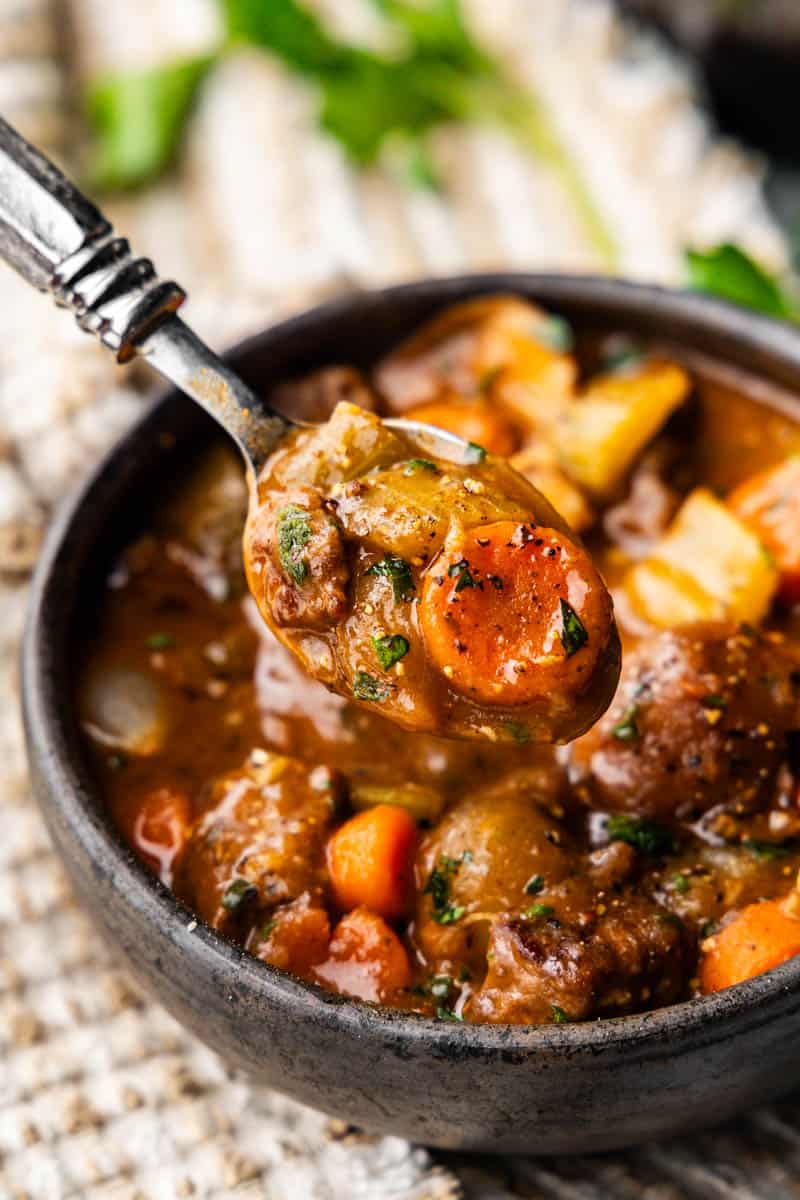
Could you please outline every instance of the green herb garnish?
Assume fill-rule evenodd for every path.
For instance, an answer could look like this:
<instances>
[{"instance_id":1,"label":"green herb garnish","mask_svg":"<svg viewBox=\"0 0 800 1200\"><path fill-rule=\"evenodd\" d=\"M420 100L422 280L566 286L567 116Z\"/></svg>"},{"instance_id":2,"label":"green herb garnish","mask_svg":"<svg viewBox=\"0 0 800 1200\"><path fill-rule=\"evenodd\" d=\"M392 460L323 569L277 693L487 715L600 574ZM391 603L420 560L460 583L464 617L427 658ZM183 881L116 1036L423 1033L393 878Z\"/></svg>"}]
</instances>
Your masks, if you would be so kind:
<instances>
[{"instance_id":1,"label":"green herb garnish","mask_svg":"<svg viewBox=\"0 0 800 1200\"><path fill-rule=\"evenodd\" d=\"M574 338L572 330L569 324L565 319L555 315L551 315L536 325L533 331L533 336L535 340L559 352L569 352L574 347Z\"/></svg>"},{"instance_id":2,"label":"green herb garnish","mask_svg":"<svg viewBox=\"0 0 800 1200\"><path fill-rule=\"evenodd\" d=\"M157 632L148 636L146 640L146 644L149 649L156 651L162 650L174 647L175 643L175 639L172 634L164 632Z\"/></svg>"},{"instance_id":3,"label":"green herb garnish","mask_svg":"<svg viewBox=\"0 0 800 1200\"><path fill-rule=\"evenodd\" d=\"M93 185L101 189L138 186L157 176L170 166L177 152L187 119L194 105L201 84L212 62L211 57L203 56L101 78L91 86L85 101L86 114L95 136L88 172Z\"/></svg>"},{"instance_id":4,"label":"green herb garnish","mask_svg":"<svg viewBox=\"0 0 800 1200\"><path fill-rule=\"evenodd\" d=\"M534 874L526 884L524 890L526 894L533 895L539 894L543 889L545 885L544 877L540 874Z\"/></svg>"},{"instance_id":5,"label":"green herb garnish","mask_svg":"<svg viewBox=\"0 0 800 1200\"><path fill-rule=\"evenodd\" d=\"M463 1021L463 1016L457 1013L452 1009L445 1006L437 1006L436 1017L441 1020L456 1021Z\"/></svg>"},{"instance_id":6,"label":"green herb garnish","mask_svg":"<svg viewBox=\"0 0 800 1200\"><path fill-rule=\"evenodd\" d=\"M308 561L300 554L311 538L310 516L308 512L294 504L279 509L277 516L277 535L279 560L285 572L298 586L304 584L310 573Z\"/></svg>"},{"instance_id":7,"label":"green herb garnish","mask_svg":"<svg viewBox=\"0 0 800 1200\"><path fill-rule=\"evenodd\" d=\"M680 894L686 894L689 890L690 886L690 882L688 877L679 873L675 873L671 878L671 882L674 890Z\"/></svg>"},{"instance_id":8,"label":"green herb garnish","mask_svg":"<svg viewBox=\"0 0 800 1200\"><path fill-rule=\"evenodd\" d=\"M570 1019L568 1015L563 1008L555 1004L551 1004L551 1013L553 1022L558 1024L569 1023Z\"/></svg>"},{"instance_id":9,"label":"green herb garnish","mask_svg":"<svg viewBox=\"0 0 800 1200\"><path fill-rule=\"evenodd\" d=\"M404 636L399 634L372 636L372 643L382 669L387 671L407 654L410 648L410 644Z\"/></svg>"},{"instance_id":10,"label":"green herb garnish","mask_svg":"<svg viewBox=\"0 0 800 1200\"><path fill-rule=\"evenodd\" d=\"M391 581L394 600L397 602L410 600L416 589L410 566L404 560L387 553L382 560L374 564L367 569L366 574L385 578Z\"/></svg>"},{"instance_id":11,"label":"green herb garnish","mask_svg":"<svg viewBox=\"0 0 800 1200\"><path fill-rule=\"evenodd\" d=\"M786 857L790 852L789 847L781 844L776 844L747 839L741 843L744 848L757 858L766 861L774 860Z\"/></svg>"},{"instance_id":12,"label":"green herb garnish","mask_svg":"<svg viewBox=\"0 0 800 1200\"><path fill-rule=\"evenodd\" d=\"M636 718L639 712L639 706L635 703L626 708L619 722L613 725L611 731L612 736L616 739L625 742L635 741L641 735L636 722Z\"/></svg>"},{"instance_id":13,"label":"green herb garnish","mask_svg":"<svg viewBox=\"0 0 800 1200\"><path fill-rule=\"evenodd\" d=\"M645 358L644 352L637 347L625 345L611 350L606 354L603 363L604 369L610 373L622 373L642 364Z\"/></svg>"},{"instance_id":14,"label":"green herb garnish","mask_svg":"<svg viewBox=\"0 0 800 1200\"><path fill-rule=\"evenodd\" d=\"M433 462L420 458L410 460L405 466L403 472L404 476L411 476L420 471L424 471L439 475L439 469Z\"/></svg>"},{"instance_id":15,"label":"green herb garnish","mask_svg":"<svg viewBox=\"0 0 800 1200\"><path fill-rule=\"evenodd\" d=\"M703 708L714 710L724 710L727 706L727 702L725 698L718 694L710 694L700 698L700 703Z\"/></svg>"},{"instance_id":16,"label":"green herb garnish","mask_svg":"<svg viewBox=\"0 0 800 1200\"><path fill-rule=\"evenodd\" d=\"M800 318L800 312L792 296L776 277L770 274L735 244L724 243L705 252L689 249L685 252L690 286L695 290L714 294L741 306L778 318L793 320Z\"/></svg>"},{"instance_id":17,"label":"green herb garnish","mask_svg":"<svg viewBox=\"0 0 800 1200\"><path fill-rule=\"evenodd\" d=\"M448 569L448 576L457 580L454 591L458 593L468 588L474 588L478 586L470 572L468 563L466 559L463 559L458 562L450 565Z\"/></svg>"},{"instance_id":18,"label":"green herb garnish","mask_svg":"<svg viewBox=\"0 0 800 1200\"><path fill-rule=\"evenodd\" d=\"M270 937L277 925L277 918L272 918L264 924L260 931L260 935L261 939L266 940Z\"/></svg>"},{"instance_id":19,"label":"green herb garnish","mask_svg":"<svg viewBox=\"0 0 800 1200\"><path fill-rule=\"evenodd\" d=\"M570 604L561 597L560 604L562 623L562 629L560 633L560 639L565 652L568 658L578 652L588 641L588 635L586 630L577 614Z\"/></svg>"},{"instance_id":20,"label":"green herb garnish","mask_svg":"<svg viewBox=\"0 0 800 1200\"><path fill-rule=\"evenodd\" d=\"M445 925L457 922L464 914L466 907L450 903L450 882L460 869L462 863L470 861L472 856L470 851L464 851L460 857L441 855L424 888L424 893L432 896L433 918L437 923Z\"/></svg>"},{"instance_id":21,"label":"green herb garnish","mask_svg":"<svg viewBox=\"0 0 800 1200\"><path fill-rule=\"evenodd\" d=\"M530 742L530 732L527 726L523 723L510 719L503 722L503 729L507 731L515 742L520 745L524 745Z\"/></svg>"},{"instance_id":22,"label":"green herb garnish","mask_svg":"<svg viewBox=\"0 0 800 1200\"><path fill-rule=\"evenodd\" d=\"M463 452L463 462L468 465L479 464L483 462L487 455L487 451L481 446L472 442L468 442Z\"/></svg>"},{"instance_id":23,"label":"green herb garnish","mask_svg":"<svg viewBox=\"0 0 800 1200\"><path fill-rule=\"evenodd\" d=\"M609 816L606 825L606 831L609 841L621 841L630 845L639 852L651 855L659 855L674 850L675 840L671 831L663 826L644 818L636 818L621 814Z\"/></svg>"},{"instance_id":24,"label":"green herb garnish","mask_svg":"<svg viewBox=\"0 0 800 1200\"><path fill-rule=\"evenodd\" d=\"M226 889L221 900L222 907L230 912L236 911L257 898L258 894L258 888L248 880L240 877L233 880Z\"/></svg>"},{"instance_id":25,"label":"green herb garnish","mask_svg":"<svg viewBox=\"0 0 800 1200\"><path fill-rule=\"evenodd\" d=\"M543 918L551 916L555 911L554 906L543 903L537 903L522 911L521 915L524 919L529 920Z\"/></svg>"},{"instance_id":26,"label":"green herb garnish","mask_svg":"<svg viewBox=\"0 0 800 1200\"><path fill-rule=\"evenodd\" d=\"M375 703L383 703L389 696L391 691L390 687L384 684L374 676L364 671L357 671L354 677L352 687L353 696L360 700Z\"/></svg>"},{"instance_id":27,"label":"green herb garnish","mask_svg":"<svg viewBox=\"0 0 800 1200\"><path fill-rule=\"evenodd\" d=\"M385 21L390 49L378 52L340 38L319 19L311 6L295 0L222 0L225 26L218 50L210 57L105 79L90 91L87 107L95 138L97 173L111 186L133 186L158 174L169 165L178 147L201 82L208 69L243 44L273 54L314 88L319 122L357 165L372 165L384 151L404 150L406 179L428 189L440 185L429 154L428 136L434 128L450 122L484 122L507 131L525 151L534 155L557 177L588 239L607 267L613 267L618 257L616 243L578 162L573 158L545 101L529 87L520 86L504 65L474 40L464 21L459 0L373 0Z\"/></svg>"}]
</instances>

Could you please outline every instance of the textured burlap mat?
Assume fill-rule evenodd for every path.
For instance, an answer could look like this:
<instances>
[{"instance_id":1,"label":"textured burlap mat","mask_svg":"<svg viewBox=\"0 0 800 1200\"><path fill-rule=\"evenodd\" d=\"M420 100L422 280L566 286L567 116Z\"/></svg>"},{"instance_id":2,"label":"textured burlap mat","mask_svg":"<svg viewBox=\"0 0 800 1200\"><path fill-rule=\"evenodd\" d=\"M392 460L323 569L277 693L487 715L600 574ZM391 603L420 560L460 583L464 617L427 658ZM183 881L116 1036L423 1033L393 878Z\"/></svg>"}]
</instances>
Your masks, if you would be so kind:
<instances>
[{"instance_id":1,"label":"textured burlap mat","mask_svg":"<svg viewBox=\"0 0 800 1200\"><path fill-rule=\"evenodd\" d=\"M246 1082L142 997L112 964L72 899L29 792L17 707L16 659L28 577L51 509L135 415L152 383L137 367L124 373L46 302L4 271L0 275L0 957L0 1198L166 1200L176 1197L268 1197L272 1200L452 1200L460 1196L496 1200L515 1195L563 1200L800 1197L800 1111L788 1102L714 1135L596 1160L487 1162L431 1155L396 1138L372 1139ZM229 60L213 77L193 122L183 166L169 181L111 209L119 229L192 292L187 315L218 347L340 287L482 267L592 269L596 264L568 202L546 167L522 157L502 136L483 130L443 132L434 149L448 188L443 196L409 191L380 171L356 176L310 125L311 96L262 56L243 54ZM758 165L710 135L684 67L650 39L625 32L603 0L472 0L471 15L520 76L536 83L620 242L622 271L635 277L679 280L682 244L734 238L774 265L783 262L784 244L763 208ZM99 69L148 61L209 44L217 20L212 0L0 0L0 111L70 163L81 133L68 104L81 80ZM327 0L327 14L353 32L369 36L373 28L360 0Z\"/></svg>"}]
</instances>

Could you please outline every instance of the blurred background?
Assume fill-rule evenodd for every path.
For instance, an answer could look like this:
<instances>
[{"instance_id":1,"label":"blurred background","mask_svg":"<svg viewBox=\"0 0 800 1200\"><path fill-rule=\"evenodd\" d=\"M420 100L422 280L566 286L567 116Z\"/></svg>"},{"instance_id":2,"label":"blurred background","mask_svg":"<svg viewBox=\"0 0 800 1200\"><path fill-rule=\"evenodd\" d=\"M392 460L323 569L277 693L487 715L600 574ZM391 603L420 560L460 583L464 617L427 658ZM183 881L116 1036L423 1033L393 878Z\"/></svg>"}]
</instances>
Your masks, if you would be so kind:
<instances>
[{"instance_id":1,"label":"blurred background","mask_svg":"<svg viewBox=\"0 0 800 1200\"><path fill-rule=\"evenodd\" d=\"M797 130L800 6L792 0L311 0L0 0L0 112L96 196L121 234L190 292L187 316L217 349L298 308L346 289L429 275L495 268L600 272L710 290L788 320L798 316L793 268L800 231L800 154ZM0 813L0 1196L111 1199L198 1196L454 1199L460 1197L645 1195L737 1198L796 1195L787 1158L797 1154L793 1111L774 1110L768 1149L751 1130L588 1164L444 1164L394 1139L368 1139L238 1080L121 979L72 903L30 800L15 698L17 647L28 581L53 507L141 409L154 384L142 368L121 369L49 303L2 269L0 280L0 727Z\"/></svg>"}]
</instances>

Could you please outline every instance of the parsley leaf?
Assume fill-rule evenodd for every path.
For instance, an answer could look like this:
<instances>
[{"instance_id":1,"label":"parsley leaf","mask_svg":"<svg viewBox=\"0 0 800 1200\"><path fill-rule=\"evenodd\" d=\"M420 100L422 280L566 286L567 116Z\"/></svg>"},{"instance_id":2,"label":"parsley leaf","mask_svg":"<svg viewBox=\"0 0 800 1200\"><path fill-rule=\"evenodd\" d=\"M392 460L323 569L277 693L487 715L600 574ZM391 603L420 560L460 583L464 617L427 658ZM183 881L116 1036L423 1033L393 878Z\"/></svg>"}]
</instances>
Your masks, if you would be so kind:
<instances>
[{"instance_id":1,"label":"parsley leaf","mask_svg":"<svg viewBox=\"0 0 800 1200\"><path fill-rule=\"evenodd\" d=\"M522 911L521 915L524 919L529 920L543 918L551 916L555 910L553 906L543 903L537 903Z\"/></svg>"},{"instance_id":2,"label":"parsley leaf","mask_svg":"<svg viewBox=\"0 0 800 1200\"><path fill-rule=\"evenodd\" d=\"M420 458L410 460L405 466L403 472L404 476L411 476L420 471L427 471L435 474L439 474L439 468L432 462L428 460Z\"/></svg>"},{"instance_id":3,"label":"parsley leaf","mask_svg":"<svg viewBox=\"0 0 800 1200\"><path fill-rule=\"evenodd\" d=\"M85 99L86 116L94 134L89 174L94 186L100 188L129 188L148 182L171 165L179 145L186 119L194 104L201 84L213 60L207 56L178 61L144 70L100 78L90 86Z\"/></svg>"},{"instance_id":4,"label":"parsley leaf","mask_svg":"<svg viewBox=\"0 0 800 1200\"><path fill-rule=\"evenodd\" d=\"M424 893L432 896L433 920L442 925L454 923L462 917L466 910L464 906L452 904L450 900L450 881L459 871L462 863L470 861L472 856L469 851L464 851L460 857L441 855L424 888Z\"/></svg>"},{"instance_id":5,"label":"parsley leaf","mask_svg":"<svg viewBox=\"0 0 800 1200\"><path fill-rule=\"evenodd\" d=\"M246 879L240 877L233 880L228 886L223 894L221 901L222 906L226 911L233 912L256 899L258 895L258 888Z\"/></svg>"},{"instance_id":6,"label":"parsley leaf","mask_svg":"<svg viewBox=\"0 0 800 1200\"><path fill-rule=\"evenodd\" d=\"M357 699L364 701L376 703L383 703L389 696L391 691L390 687L382 683L374 676L364 671L357 671L354 677L352 687L353 696Z\"/></svg>"},{"instance_id":7,"label":"parsley leaf","mask_svg":"<svg viewBox=\"0 0 800 1200\"><path fill-rule=\"evenodd\" d=\"M487 452L482 446L472 442L468 442L463 452L463 462L468 465L479 464L485 460Z\"/></svg>"},{"instance_id":8,"label":"parsley leaf","mask_svg":"<svg viewBox=\"0 0 800 1200\"><path fill-rule=\"evenodd\" d=\"M458 578L454 589L457 594L468 588L475 588L479 586L474 579L469 570L469 565L466 559L462 559L458 562L450 565L448 569L448 577Z\"/></svg>"},{"instance_id":9,"label":"parsley leaf","mask_svg":"<svg viewBox=\"0 0 800 1200\"><path fill-rule=\"evenodd\" d=\"M570 1019L568 1015L562 1007L552 1003L551 1008L552 1019L554 1023L569 1023Z\"/></svg>"},{"instance_id":10,"label":"parsley leaf","mask_svg":"<svg viewBox=\"0 0 800 1200\"><path fill-rule=\"evenodd\" d=\"M311 539L310 515L297 505L289 505L278 510L277 519L278 554L281 565L288 576L298 585L302 585L311 573L307 559L301 557L301 552Z\"/></svg>"},{"instance_id":11,"label":"parsley leaf","mask_svg":"<svg viewBox=\"0 0 800 1200\"><path fill-rule=\"evenodd\" d=\"M588 635L576 611L561 597L560 605L562 620L562 630L560 634L560 639L565 652L568 658L578 652L588 641Z\"/></svg>"},{"instance_id":12,"label":"parsley leaf","mask_svg":"<svg viewBox=\"0 0 800 1200\"><path fill-rule=\"evenodd\" d=\"M635 703L628 706L623 713L621 719L611 727L611 735L619 741L628 742L638 740L640 733L636 720L639 712L639 706Z\"/></svg>"},{"instance_id":13,"label":"parsley leaf","mask_svg":"<svg viewBox=\"0 0 800 1200\"><path fill-rule=\"evenodd\" d=\"M734 303L777 318L796 320L800 317L800 311L788 292L775 277L771 275L735 244L723 243L705 252L686 249L686 260L690 286L695 290L717 295Z\"/></svg>"},{"instance_id":14,"label":"parsley leaf","mask_svg":"<svg viewBox=\"0 0 800 1200\"><path fill-rule=\"evenodd\" d=\"M156 651L167 649L171 648L175 646L175 639L172 634L164 632L157 632L147 636L146 643L147 648Z\"/></svg>"},{"instance_id":15,"label":"parsley leaf","mask_svg":"<svg viewBox=\"0 0 800 1200\"><path fill-rule=\"evenodd\" d=\"M509 719L503 722L503 728L517 744L524 745L530 743L530 730L524 723Z\"/></svg>"},{"instance_id":16,"label":"parsley leaf","mask_svg":"<svg viewBox=\"0 0 800 1200\"><path fill-rule=\"evenodd\" d=\"M539 894L543 889L545 885L544 877L540 874L534 874L526 884L524 889L527 894L532 895Z\"/></svg>"},{"instance_id":17,"label":"parsley leaf","mask_svg":"<svg viewBox=\"0 0 800 1200\"><path fill-rule=\"evenodd\" d=\"M408 653L410 646L408 641L403 635L397 634L379 636L373 636L372 641L379 663L384 671L388 670Z\"/></svg>"},{"instance_id":18,"label":"parsley leaf","mask_svg":"<svg viewBox=\"0 0 800 1200\"><path fill-rule=\"evenodd\" d=\"M644 818L636 818L621 814L609 816L606 826L606 832L610 841L623 841L638 851L646 854L655 855L666 853L674 849L675 843L672 832L663 826Z\"/></svg>"},{"instance_id":19,"label":"parsley leaf","mask_svg":"<svg viewBox=\"0 0 800 1200\"><path fill-rule=\"evenodd\" d=\"M742 842L742 846L752 854L756 858L766 861L776 860L787 856L791 850L787 845L757 841L748 839Z\"/></svg>"},{"instance_id":20,"label":"parsley leaf","mask_svg":"<svg viewBox=\"0 0 800 1200\"><path fill-rule=\"evenodd\" d=\"M390 554L386 554L383 559L369 567L366 571L367 575L383 577L391 581L393 589L394 602L406 601L410 600L416 588L409 564L403 560Z\"/></svg>"}]
</instances>

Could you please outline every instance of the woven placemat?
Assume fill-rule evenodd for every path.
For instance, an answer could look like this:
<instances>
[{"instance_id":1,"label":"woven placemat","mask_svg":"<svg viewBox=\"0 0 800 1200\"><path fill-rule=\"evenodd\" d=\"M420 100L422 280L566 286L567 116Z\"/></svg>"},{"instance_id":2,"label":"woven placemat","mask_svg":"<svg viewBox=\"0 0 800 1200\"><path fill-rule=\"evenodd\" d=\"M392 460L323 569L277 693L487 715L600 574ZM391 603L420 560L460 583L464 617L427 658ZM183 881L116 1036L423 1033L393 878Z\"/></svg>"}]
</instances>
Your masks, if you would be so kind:
<instances>
[{"instance_id":1,"label":"woven placemat","mask_svg":"<svg viewBox=\"0 0 800 1200\"><path fill-rule=\"evenodd\" d=\"M292 1200L505 1200L512 1195L570 1200L699 1197L739 1200L800 1197L800 1111L789 1101L712 1135L599 1159L503 1162L434 1155L394 1138L371 1138L247 1082L141 996L111 962L72 898L30 795L17 704L17 651L28 579L52 508L135 416L152 384L139 367L123 373L46 301L1 271L0 406L0 895L0 1197L4 1200L169 1200L186 1197ZM354 175L335 146L312 130L312 96L260 54L238 54L215 72L196 112L181 169L163 184L110 207L118 228L192 292L187 316L219 346L338 289L420 275L490 267L594 269L597 259L555 177L496 133L480 129L442 131L433 148L447 190L415 193L380 171ZM470 17L523 80L536 87L619 242L621 272L644 279L679 280L682 245L734 238L773 266L782 265L786 247L763 206L759 165L709 132L686 68L654 40L623 27L603 0L471 0ZM99 70L147 62L207 45L215 37L217 14L212 0L0 0L0 110L72 165L82 136L68 103L83 80ZM327 0L326 14L355 35L374 36L374 20L360 0Z\"/></svg>"}]
</instances>

